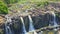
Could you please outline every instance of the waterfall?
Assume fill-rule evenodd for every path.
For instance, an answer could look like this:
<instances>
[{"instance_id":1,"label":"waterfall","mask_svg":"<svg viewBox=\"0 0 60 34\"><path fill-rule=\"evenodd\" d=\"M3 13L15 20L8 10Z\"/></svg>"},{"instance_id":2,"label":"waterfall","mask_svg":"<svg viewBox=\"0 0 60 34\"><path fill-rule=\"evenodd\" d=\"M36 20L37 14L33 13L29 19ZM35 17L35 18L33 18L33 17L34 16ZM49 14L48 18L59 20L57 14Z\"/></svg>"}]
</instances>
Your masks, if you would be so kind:
<instances>
[{"instance_id":1,"label":"waterfall","mask_svg":"<svg viewBox=\"0 0 60 34\"><path fill-rule=\"evenodd\" d=\"M21 17L19 18L21 19L23 26L23 30L24 34L27 34L25 27L23 18Z\"/></svg>"},{"instance_id":2,"label":"waterfall","mask_svg":"<svg viewBox=\"0 0 60 34\"><path fill-rule=\"evenodd\" d=\"M5 30L6 32L4 33L9 34L7 28L8 30L6 23L5 24Z\"/></svg>"},{"instance_id":3,"label":"waterfall","mask_svg":"<svg viewBox=\"0 0 60 34\"><path fill-rule=\"evenodd\" d=\"M56 16L54 12L52 12L53 18L54 27L55 26L57 26L58 25L56 21Z\"/></svg>"},{"instance_id":4,"label":"waterfall","mask_svg":"<svg viewBox=\"0 0 60 34\"><path fill-rule=\"evenodd\" d=\"M12 32L9 26L6 26L6 34L12 34Z\"/></svg>"},{"instance_id":5,"label":"waterfall","mask_svg":"<svg viewBox=\"0 0 60 34\"><path fill-rule=\"evenodd\" d=\"M35 30L34 29L32 22L33 23L31 16L29 14L28 18L29 16L29 22L30 20L29 27L29 31Z\"/></svg>"},{"instance_id":6,"label":"waterfall","mask_svg":"<svg viewBox=\"0 0 60 34\"><path fill-rule=\"evenodd\" d=\"M11 30L9 25L6 24L9 22L11 22L11 18L9 18L6 14L5 18L6 16L7 20L5 24L5 28L6 34L13 34Z\"/></svg>"},{"instance_id":7,"label":"waterfall","mask_svg":"<svg viewBox=\"0 0 60 34\"><path fill-rule=\"evenodd\" d=\"M32 19L30 15L28 15L29 21L29 31L34 31L34 33L34 34L38 34L33 30L36 30L34 28Z\"/></svg>"}]
</instances>

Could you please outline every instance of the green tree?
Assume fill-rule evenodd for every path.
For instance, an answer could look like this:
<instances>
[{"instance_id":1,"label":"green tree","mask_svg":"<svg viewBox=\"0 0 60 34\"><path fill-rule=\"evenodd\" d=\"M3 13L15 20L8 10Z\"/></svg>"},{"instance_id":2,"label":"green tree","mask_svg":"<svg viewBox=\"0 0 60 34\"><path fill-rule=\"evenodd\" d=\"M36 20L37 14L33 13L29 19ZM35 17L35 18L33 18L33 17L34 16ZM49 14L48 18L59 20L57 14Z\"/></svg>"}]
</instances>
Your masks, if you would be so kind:
<instances>
[{"instance_id":1,"label":"green tree","mask_svg":"<svg viewBox=\"0 0 60 34\"><path fill-rule=\"evenodd\" d=\"M0 14L7 14L8 12L8 8L4 2L0 1Z\"/></svg>"}]
</instances>

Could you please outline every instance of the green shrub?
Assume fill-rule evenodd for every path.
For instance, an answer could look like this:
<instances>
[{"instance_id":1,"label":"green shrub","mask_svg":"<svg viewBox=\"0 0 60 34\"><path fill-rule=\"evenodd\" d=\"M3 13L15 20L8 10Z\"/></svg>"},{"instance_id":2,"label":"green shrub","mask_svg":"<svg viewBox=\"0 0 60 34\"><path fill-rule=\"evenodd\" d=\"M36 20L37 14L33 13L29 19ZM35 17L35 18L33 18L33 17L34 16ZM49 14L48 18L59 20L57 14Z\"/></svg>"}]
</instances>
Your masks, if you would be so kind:
<instances>
[{"instance_id":1,"label":"green shrub","mask_svg":"<svg viewBox=\"0 0 60 34\"><path fill-rule=\"evenodd\" d=\"M6 5L7 4L4 4L1 0L0 3L0 14L7 14L8 13L8 9Z\"/></svg>"},{"instance_id":2,"label":"green shrub","mask_svg":"<svg viewBox=\"0 0 60 34\"><path fill-rule=\"evenodd\" d=\"M12 4L18 2L20 0L4 0L6 4Z\"/></svg>"},{"instance_id":3,"label":"green shrub","mask_svg":"<svg viewBox=\"0 0 60 34\"><path fill-rule=\"evenodd\" d=\"M39 2L38 1L37 6L44 6L49 4L49 2L47 1L43 2Z\"/></svg>"}]
</instances>

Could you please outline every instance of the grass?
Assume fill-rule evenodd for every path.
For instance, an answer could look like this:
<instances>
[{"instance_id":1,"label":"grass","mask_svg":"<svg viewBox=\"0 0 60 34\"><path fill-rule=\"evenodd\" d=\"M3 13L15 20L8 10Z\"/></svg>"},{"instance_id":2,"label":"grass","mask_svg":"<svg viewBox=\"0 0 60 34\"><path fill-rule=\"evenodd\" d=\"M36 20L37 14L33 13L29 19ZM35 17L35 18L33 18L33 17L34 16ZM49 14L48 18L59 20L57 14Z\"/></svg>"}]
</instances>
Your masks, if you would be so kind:
<instances>
[{"instance_id":1,"label":"grass","mask_svg":"<svg viewBox=\"0 0 60 34\"><path fill-rule=\"evenodd\" d=\"M20 5L21 3L30 2L35 3L39 2L43 2L48 1L48 2L53 1L51 2L56 2L60 1L60 0L23 0L19 1Z\"/></svg>"},{"instance_id":2,"label":"grass","mask_svg":"<svg viewBox=\"0 0 60 34\"><path fill-rule=\"evenodd\" d=\"M26 4L23 9L26 8L30 8L32 4L43 4L47 1L48 0L43 1L45 0L21 0L17 3L13 4L13 6L16 6L18 4ZM43 2L44 2L44 3L43 3Z\"/></svg>"},{"instance_id":3,"label":"grass","mask_svg":"<svg viewBox=\"0 0 60 34\"><path fill-rule=\"evenodd\" d=\"M18 3L14 3L14 4L13 3L11 7L9 7L9 9L17 10L17 11L20 10L21 12L22 10L30 9L30 8L35 6L35 7L40 7L40 6L43 7L44 5L48 5L49 2L52 1L52 2L57 2L60 1L60 0L57 1L55 0L20 0ZM19 8L19 5L23 4L24 5L23 8ZM30 6L32 5L35 4L34 6ZM36 6L35 5L36 5ZM16 7L17 6L17 7Z\"/></svg>"}]
</instances>

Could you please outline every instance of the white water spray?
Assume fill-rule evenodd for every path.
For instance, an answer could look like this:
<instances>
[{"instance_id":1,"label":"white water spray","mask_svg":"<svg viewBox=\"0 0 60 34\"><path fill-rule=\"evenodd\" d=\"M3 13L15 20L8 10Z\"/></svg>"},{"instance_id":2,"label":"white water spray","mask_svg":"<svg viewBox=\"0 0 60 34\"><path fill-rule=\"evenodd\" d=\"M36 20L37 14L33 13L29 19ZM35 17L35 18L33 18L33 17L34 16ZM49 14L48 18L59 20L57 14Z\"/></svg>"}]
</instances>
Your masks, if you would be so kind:
<instances>
[{"instance_id":1,"label":"white water spray","mask_svg":"<svg viewBox=\"0 0 60 34\"><path fill-rule=\"evenodd\" d=\"M21 19L23 26L23 30L24 34L27 34L25 27L23 18L21 17L19 18Z\"/></svg>"},{"instance_id":2,"label":"white water spray","mask_svg":"<svg viewBox=\"0 0 60 34\"><path fill-rule=\"evenodd\" d=\"M37 34L36 31L33 30L36 30L34 28L32 19L30 15L28 15L29 21L29 31L34 31L34 32L34 34Z\"/></svg>"},{"instance_id":3,"label":"white water spray","mask_svg":"<svg viewBox=\"0 0 60 34\"><path fill-rule=\"evenodd\" d=\"M5 26L6 34L13 34L10 28L7 24L7 23L12 21L11 20L6 14L5 18L6 16L7 20L5 24Z\"/></svg>"},{"instance_id":4,"label":"white water spray","mask_svg":"<svg viewBox=\"0 0 60 34\"><path fill-rule=\"evenodd\" d=\"M51 12L53 16L53 20L54 26L57 26L58 25L56 21L56 16L54 12Z\"/></svg>"}]
</instances>

